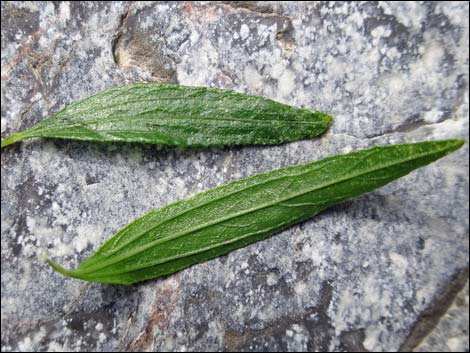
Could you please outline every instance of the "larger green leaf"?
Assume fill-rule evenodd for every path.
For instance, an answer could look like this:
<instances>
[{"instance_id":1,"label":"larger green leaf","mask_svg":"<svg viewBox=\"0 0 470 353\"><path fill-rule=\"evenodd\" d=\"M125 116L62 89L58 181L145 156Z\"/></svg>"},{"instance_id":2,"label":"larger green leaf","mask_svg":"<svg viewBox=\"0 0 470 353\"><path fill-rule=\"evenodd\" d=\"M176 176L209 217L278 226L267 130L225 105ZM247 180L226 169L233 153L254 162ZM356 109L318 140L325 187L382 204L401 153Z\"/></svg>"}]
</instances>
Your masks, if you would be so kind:
<instances>
[{"instance_id":1,"label":"larger green leaf","mask_svg":"<svg viewBox=\"0 0 470 353\"><path fill-rule=\"evenodd\" d=\"M80 140L133 142L182 146L212 146L258 144L277 144L317 136L326 130L333 119L324 113L293 107L264 98L237 93L233 91L203 87L193 87L165 84L147 84L139 83L111 89L70 105L57 113L39 123L32 128L10 136L1 142L1 147L32 137L42 137Z\"/></svg>"},{"instance_id":2,"label":"larger green leaf","mask_svg":"<svg viewBox=\"0 0 470 353\"><path fill-rule=\"evenodd\" d=\"M95 282L128 284L172 273L197 263L213 258L267 237L291 225L312 217L329 206L371 191L434 161L464 145L461 139L380 147L328 158L315 162L276 170L244 179L198 194L191 199L177 202L151 212L130 224L112 237L74 271L66 270L50 260L50 264L58 271L68 276Z\"/></svg>"}]
</instances>

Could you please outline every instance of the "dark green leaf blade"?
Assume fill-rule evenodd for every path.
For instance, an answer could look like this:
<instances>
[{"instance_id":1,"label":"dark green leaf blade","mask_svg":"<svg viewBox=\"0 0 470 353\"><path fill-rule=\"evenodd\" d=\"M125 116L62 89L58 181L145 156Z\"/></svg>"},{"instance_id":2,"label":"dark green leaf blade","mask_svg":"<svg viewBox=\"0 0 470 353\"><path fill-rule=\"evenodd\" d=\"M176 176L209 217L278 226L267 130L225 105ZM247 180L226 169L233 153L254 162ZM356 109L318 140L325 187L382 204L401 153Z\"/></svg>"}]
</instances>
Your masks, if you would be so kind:
<instances>
[{"instance_id":1,"label":"dark green leaf blade","mask_svg":"<svg viewBox=\"0 0 470 353\"><path fill-rule=\"evenodd\" d=\"M263 145L276 144L314 137L324 132L331 123L332 119L329 115L311 110L296 108L261 97L247 95L228 90L204 87L194 87L166 84L153 84L137 83L108 90L70 105L26 131L11 135L1 142L1 148L27 138L38 137L113 142L131 142L183 146L213 146L259 144Z\"/></svg>"},{"instance_id":2,"label":"dark green leaf blade","mask_svg":"<svg viewBox=\"0 0 470 353\"><path fill-rule=\"evenodd\" d=\"M289 226L309 218L332 205L371 191L434 161L459 148L464 144L464 140L446 140L379 147L323 159L312 163L279 169L234 182L196 195L190 199L177 202L153 211L131 223L112 237L74 271L66 270L48 259L50 264L59 272L72 277L95 282L128 284L172 273L184 268L210 259L265 238Z\"/></svg>"}]
</instances>

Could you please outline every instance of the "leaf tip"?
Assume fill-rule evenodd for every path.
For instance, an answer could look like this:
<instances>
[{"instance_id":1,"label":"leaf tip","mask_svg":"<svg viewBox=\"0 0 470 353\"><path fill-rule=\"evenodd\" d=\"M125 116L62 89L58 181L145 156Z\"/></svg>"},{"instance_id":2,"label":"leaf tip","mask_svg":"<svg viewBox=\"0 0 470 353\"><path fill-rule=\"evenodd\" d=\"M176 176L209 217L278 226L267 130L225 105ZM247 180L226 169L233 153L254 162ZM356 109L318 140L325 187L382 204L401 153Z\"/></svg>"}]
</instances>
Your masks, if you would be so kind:
<instances>
[{"instance_id":1,"label":"leaf tip","mask_svg":"<svg viewBox=\"0 0 470 353\"><path fill-rule=\"evenodd\" d=\"M446 150L448 150L449 153L457 150L463 146L466 142L464 139L448 139L450 140L446 140L440 141L438 142L444 145Z\"/></svg>"},{"instance_id":2,"label":"leaf tip","mask_svg":"<svg viewBox=\"0 0 470 353\"><path fill-rule=\"evenodd\" d=\"M331 115L325 114L324 115L325 124L328 128L332 123L333 121L333 117Z\"/></svg>"},{"instance_id":3,"label":"leaf tip","mask_svg":"<svg viewBox=\"0 0 470 353\"><path fill-rule=\"evenodd\" d=\"M465 145L466 141L463 139L455 139L454 141L453 139L454 143L455 149L458 149Z\"/></svg>"}]
</instances>

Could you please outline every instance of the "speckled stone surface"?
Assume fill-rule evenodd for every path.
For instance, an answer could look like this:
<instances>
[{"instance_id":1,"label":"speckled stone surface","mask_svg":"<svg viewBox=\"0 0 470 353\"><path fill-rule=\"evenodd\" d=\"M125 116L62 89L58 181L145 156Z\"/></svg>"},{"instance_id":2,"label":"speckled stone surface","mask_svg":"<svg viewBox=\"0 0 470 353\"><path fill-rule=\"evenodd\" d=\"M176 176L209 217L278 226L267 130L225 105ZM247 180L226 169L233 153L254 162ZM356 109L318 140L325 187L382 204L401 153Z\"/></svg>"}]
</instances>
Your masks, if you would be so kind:
<instances>
[{"instance_id":1,"label":"speckled stone surface","mask_svg":"<svg viewBox=\"0 0 470 353\"><path fill-rule=\"evenodd\" d=\"M434 330L431 331L416 348L415 351L420 352L461 352L468 351L469 343L469 284L467 280L465 287L458 293L448 311L440 319Z\"/></svg>"},{"instance_id":2,"label":"speckled stone surface","mask_svg":"<svg viewBox=\"0 0 470 353\"><path fill-rule=\"evenodd\" d=\"M290 104L326 111L336 118L329 132L320 138L278 146L211 149L178 149L149 146L30 140L1 151L1 323L2 351L21 350L55 351L222 350L399 350L422 313L457 274L469 267L469 203L468 144L457 152L375 192L332 208L313 219L263 241L164 278L128 287L92 284L59 276L37 259L42 250L68 267L74 267L117 230L152 209L236 179L272 169L372 146L403 142L457 137L468 139L469 117L469 26L469 3L381 3L266 3L35 2L1 2L1 136L27 128L71 102L124 83L148 81L215 86L268 97ZM468 349L468 341L459 340L460 333L452 331L452 345Z\"/></svg>"}]
</instances>

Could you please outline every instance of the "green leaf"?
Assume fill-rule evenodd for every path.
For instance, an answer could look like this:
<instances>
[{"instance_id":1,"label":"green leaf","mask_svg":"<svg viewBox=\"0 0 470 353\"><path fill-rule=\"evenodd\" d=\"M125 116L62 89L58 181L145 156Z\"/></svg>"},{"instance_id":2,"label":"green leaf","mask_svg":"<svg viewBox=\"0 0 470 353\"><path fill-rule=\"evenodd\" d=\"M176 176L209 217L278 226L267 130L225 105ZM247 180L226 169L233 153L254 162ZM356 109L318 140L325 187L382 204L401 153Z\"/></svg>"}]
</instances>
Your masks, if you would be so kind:
<instances>
[{"instance_id":1,"label":"green leaf","mask_svg":"<svg viewBox=\"0 0 470 353\"><path fill-rule=\"evenodd\" d=\"M332 118L324 113L293 107L264 98L237 93L233 91L203 87L191 87L167 84L153 84L139 83L111 89L70 105L57 113L39 123L30 129L10 136L1 142L1 148L27 138L38 137L98 141L132 142L181 146L212 146L258 144L264 145L281 143L314 137L324 132L332 122Z\"/></svg>"},{"instance_id":2,"label":"green leaf","mask_svg":"<svg viewBox=\"0 0 470 353\"><path fill-rule=\"evenodd\" d=\"M319 161L276 170L237 181L196 195L190 199L177 202L151 212L129 224L112 237L74 271L66 270L49 259L49 264L60 273L72 277L94 282L129 284L171 273L229 252L265 238L279 231L313 216L330 206L376 189L463 146L464 140L447 140L378 147L323 159Z\"/></svg>"}]
</instances>

